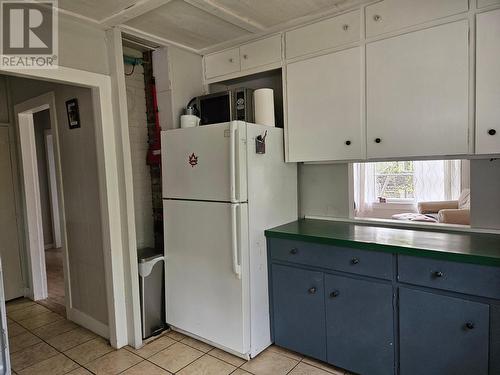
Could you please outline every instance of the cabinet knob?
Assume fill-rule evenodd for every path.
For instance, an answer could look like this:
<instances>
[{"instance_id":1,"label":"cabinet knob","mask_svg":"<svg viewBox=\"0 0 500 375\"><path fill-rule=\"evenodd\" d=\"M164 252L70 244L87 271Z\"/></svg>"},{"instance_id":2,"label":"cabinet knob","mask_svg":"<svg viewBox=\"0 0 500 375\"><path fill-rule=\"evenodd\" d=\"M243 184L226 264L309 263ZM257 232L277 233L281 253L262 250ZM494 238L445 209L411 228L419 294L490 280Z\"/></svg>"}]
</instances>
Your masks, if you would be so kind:
<instances>
[{"instance_id":1,"label":"cabinet knob","mask_svg":"<svg viewBox=\"0 0 500 375\"><path fill-rule=\"evenodd\" d=\"M493 136L494 135L496 134L496 130L494 129L489 129L488 132L488 134Z\"/></svg>"},{"instance_id":2,"label":"cabinet knob","mask_svg":"<svg viewBox=\"0 0 500 375\"><path fill-rule=\"evenodd\" d=\"M381 143L382 139L381 141L381 138L376 138L375 141L375 143Z\"/></svg>"},{"instance_id":3,"label":"cabinet knob","mask_svg":"<svg viewBox=\"0 0 500 375\"><path fill-rule=\"evenodd\" d=\"M358 262L360 262L358 258L354 258L351 260L351 264L355 265L360 263Z\"/></svg>"},{"instance_id":4,"label":"cabinet knob","mask_svg":"<svg viewBox=\"0 0 500 375\"><path fill-rule=\"evenodd\" d=\"M437 271L433 272L434 277L439 278L443 277L444 275L445 274L441 271Z\"/></svg>"},{"instance_id":5,"label":"cabinet knob","mask_svg":"<svg viewBox=\"0 0 500 375\"><path fill-rule=\"evenodd\" d=\"M248 57L247 53L246 55L245 53L243 56L244 59L247 59Z\"/></svg>"},{"instance_id":6,"label":"cabinet knob","mask_svg":"<svg viewBox=\"0 0 500 375\"><path fill-rule=\"evenodd\" d=\"M381 16L377 14L378 15L374 15L373 17L374 21L378 22L380 21L382 17Z\"/></svg>"},{"instance_id":7,"label":"cabinet knob","mask_svg":"<svg viewBox=\"0 0 500 375\"><path fill-rule=\"evenodd\" d=\"M475 326L473 322L467 322L465 325L466 329L471 330L475 328Z\"/></svg>"},{"instance_id":8,"label":"cabinet knob","mask_svg":"<svg viewBox=\"0 0 500 375\"><path fill-rule=\"evenodd\" d=\"M228 60L231 64L232 62L233 64L234 60L233 58L229 58L229 60Z\"/></svg>"},{"instance_id":9,"label":"cabinet knob","mask_svg":"<svg viewBox=\"0 0 500 375\"><path fill-rule=\"evenodd\" d=\"M331 298L335 298L339 296L340 292L337 290L335 290L331 292L330 295Z\"/></svg>"},{"instance_id":10,"label":"cabinet knob","mask_svg":"<svg viewBox=\"0 0 500 375\"><path fill-rule=\"evenodd\" d=\"M342 28L344 31L348 31L349 27L349 25L348 24L344 24Z\"/></svg>"},{"instance_id":11,"label":"cabinet knob","mask_svg":"<svg viewBox=\"0 0 500 375\"><path fill-rule=\"evenodd\" d=\"M297 248L293 248L290 250L290 254L294 255L298 253L298 249Z\"/></svg>"},{"instance_id":12,"label":"cabinet knob","mask_svg":"<svg viewBox=\"0 0 500 375\"><path fill-rule=\"evenodd\" d=\"M347 146L351 145L351 141L349 140L348 139L345 143Z\"/></svg>"},{"instance_id":13,"label":"cabinet knob","mask_svg":"<svg viewBox=\"0 0 500 375\"><path fill-rule=\"evenodd\" d=\"M308 289L308 293L311 294L315 294L317 290L317 289L316 287L312 287Z\"/></svg>"}]
</instances>

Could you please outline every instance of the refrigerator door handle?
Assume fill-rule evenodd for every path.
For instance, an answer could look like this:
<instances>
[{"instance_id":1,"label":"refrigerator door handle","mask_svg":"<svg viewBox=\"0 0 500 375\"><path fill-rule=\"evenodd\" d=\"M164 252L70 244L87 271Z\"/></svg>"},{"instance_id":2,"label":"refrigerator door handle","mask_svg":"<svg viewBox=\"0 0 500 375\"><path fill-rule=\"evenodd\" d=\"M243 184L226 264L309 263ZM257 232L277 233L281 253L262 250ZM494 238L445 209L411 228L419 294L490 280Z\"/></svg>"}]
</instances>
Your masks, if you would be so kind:
<instances>
[{"instance_id":1,"label":"refrigerator door handle","mask_svg":"<svg viewBox=\"0 0 500 375\"><path fill-rule=\"evenodd\" d=\"M239 245L238 234L237 211L241 204L231 204L231 239L232 259L233 271L239 280L241 277L241 266L238 261L238 253Z\"/></svg>"},{"instance_id":2,"label":"refrigerator door handle","mask_svg":"<svg viewBox=\"0 0 500 375\"><path fill-rule=\"evenodd\" d=\"M230 199L232 203L237 202L236 193L236 153L237 131L237 123L233 121L229 125L230 136L229 140L230 144Z\"/></svg>"}]
</instances>

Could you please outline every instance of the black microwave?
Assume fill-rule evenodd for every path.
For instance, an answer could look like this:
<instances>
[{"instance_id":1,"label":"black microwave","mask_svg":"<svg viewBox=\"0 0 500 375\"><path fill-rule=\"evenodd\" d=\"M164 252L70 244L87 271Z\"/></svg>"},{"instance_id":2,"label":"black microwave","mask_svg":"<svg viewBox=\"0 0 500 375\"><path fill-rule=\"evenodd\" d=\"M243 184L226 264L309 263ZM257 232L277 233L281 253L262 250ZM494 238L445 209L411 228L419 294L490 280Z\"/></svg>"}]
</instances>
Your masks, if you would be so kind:
<instances>
[{"instance_id":1,"label":"black microwave","mask_svg":"<svg viewBox=\"0 0 500 375\"><path fill-rule=\"evenodd\" d=\"M222 123L237 120L248 122L254 122L253 93L254 89L242 88L235 89L219 92L197 97L196 104L200 119L200 125L204 125Z\"/></svg>"}]
</instances>

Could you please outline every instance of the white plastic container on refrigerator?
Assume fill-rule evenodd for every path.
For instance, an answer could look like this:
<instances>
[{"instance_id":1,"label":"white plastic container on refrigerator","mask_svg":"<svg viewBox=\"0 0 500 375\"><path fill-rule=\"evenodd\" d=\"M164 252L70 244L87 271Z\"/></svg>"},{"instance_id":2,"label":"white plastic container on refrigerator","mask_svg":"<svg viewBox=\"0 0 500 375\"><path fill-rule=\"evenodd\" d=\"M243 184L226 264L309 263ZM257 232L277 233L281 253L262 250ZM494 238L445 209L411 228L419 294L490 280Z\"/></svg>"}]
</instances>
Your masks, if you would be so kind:
<instances>
[{"instance_id":1,"label":"white plastic container on refrigerator","mask_svg":"<svg viewBox=\"0 0 500 375\"><path fill-rule=\"evenodd\" d=\"M297 164L284 162L283 129L234 121L233 122L192 128L162 131L162 153L166 275L166 321L175 329L244 358L253 357L270 345L270 334L265 229L297 219ZM255 138L266 133L266 154L256 154Z\"/></svg>"}]
</instances>

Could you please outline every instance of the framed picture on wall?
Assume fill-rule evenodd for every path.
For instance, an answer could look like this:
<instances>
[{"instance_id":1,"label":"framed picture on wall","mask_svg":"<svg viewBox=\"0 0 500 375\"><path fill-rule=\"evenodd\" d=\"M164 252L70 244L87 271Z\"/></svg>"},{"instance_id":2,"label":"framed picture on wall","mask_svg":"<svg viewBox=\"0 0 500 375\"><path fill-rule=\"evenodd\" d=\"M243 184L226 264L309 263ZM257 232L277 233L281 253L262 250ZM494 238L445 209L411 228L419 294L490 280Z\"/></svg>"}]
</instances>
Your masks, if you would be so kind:
<instances>
[{"instance_id":1,"label":"framed picture on wall","mask_svg":"<svg viewBox=\"0 0 500 375\"><path fill-rule=\"evenodd\" d=\"M66 102L67 115L68 119L69 128L71 129L80 128L80 118L79 114L78 99L74 98L67 101Z\"/></svg>"}]
</instances>

